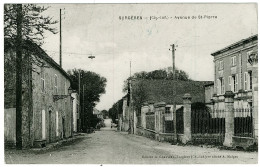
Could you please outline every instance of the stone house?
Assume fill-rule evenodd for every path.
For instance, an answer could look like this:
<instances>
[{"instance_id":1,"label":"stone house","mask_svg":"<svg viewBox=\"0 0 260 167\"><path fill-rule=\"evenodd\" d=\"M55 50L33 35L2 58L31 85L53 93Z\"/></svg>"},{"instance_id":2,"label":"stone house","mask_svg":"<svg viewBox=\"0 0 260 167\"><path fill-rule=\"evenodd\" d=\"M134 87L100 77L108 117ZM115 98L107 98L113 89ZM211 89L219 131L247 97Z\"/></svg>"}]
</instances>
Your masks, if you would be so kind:
<instances>
[{"instance_id":1,"label":"stone house","mask_svg":"<svg viewBox=\"0 0 260 167\"><path fill-rule=\"evenodd\" d=\"M247 111L252 111L253 124L253 136L257 142L258 134L258 35L254 35L244 39L243 39L230 45L211 54L214 58L215 69L214 78L214 94L212 100L212 104L215 110L222 110L225 108L224 95L227 92L232 92L234 95L233 99L235 104L232 106L235 112L235 118L238 110L242 110ZM248 115L247 113L241 116L246 118Z\"/></svg>"},{"instance_id":2,"label":"stone house","mask_svg":"<svg viewBox=\"0 0 260 167\"><path fill-rule=\"evenodd\" d=\"M72 108L72 99L70 95L70 78L64 70L36 44L29 41L23 41L23 54L22 93L22 139L23 147L34 147L43 146L49 143L57 141L72 136L73 127L72 126L73 117ZM5 144L15 144L15 126L15 107L16 103L15 78L16 73L15 70L15 58L16 56L15 47L12 40L5 39L4 56L4 61L5 65L4 72L4 98L5 120Z\"/></svg>"},{"instance_id":3,"label":"stone house","mask_svg":"<svg viewBox=\"0 0 260 167\"><path fill-rule=\"evenodd\" d=\"M258 47L258 35L255 35L239 41L230 45L211 54L214 58L214 95L212 103L214 103L214 109L224 109L224 95L226 91L231 91L235 94L234 101L234 108L251 108L253 105L253 80L257 80L257 68L252 67L254 66L250 62L252 57L254 59L255 55L257 55Z\"/></svg>"}]
</instances>

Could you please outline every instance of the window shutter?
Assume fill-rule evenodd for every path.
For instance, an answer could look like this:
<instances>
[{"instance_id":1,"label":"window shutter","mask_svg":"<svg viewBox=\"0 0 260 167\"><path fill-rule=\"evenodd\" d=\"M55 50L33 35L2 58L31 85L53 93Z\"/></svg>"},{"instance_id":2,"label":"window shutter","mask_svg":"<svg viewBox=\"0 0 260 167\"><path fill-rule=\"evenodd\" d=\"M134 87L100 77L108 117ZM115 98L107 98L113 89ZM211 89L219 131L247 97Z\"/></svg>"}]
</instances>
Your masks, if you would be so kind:
<instances>
[{"instance_id":1,"label":"window shutter","mask_svg":"<svg viewBox=\"0 0 260 167\"><path fill-rule=\"evenodd\" d=\"M235 90L233 91L237 92L238 90L238 74L236 74L235 79Z\"/></svg>"},{"instance_id":2,"label":"window shutter","mask_svg":"<svg viewBox=\"0 0 260 167\"><path fill-rule=\"evenodd\" d=\"M232 91L232 84L231 86L232 81L231 83L232 76L229 76L228 81L229 86L231 91Z\"/></svg>"},{"instance_id":3,"label":"window shutter","mask_svg":"<svg viewBox=\"0 0 260 167\"><path fill-rule=\"evenodd\" d=\"M226 93L225 92L225 86L224 77L222 80L223 82L222 83L223 89L221 90L223 90L222 94Z\"/></svg>"},{"instance_id":4,"label":"window shutter","mask_svg":"<svg viewBox=\"0 0 260 167\"><path fill-rule=\"evenodd\" d=\"M247 90L247 72L245 72L244 75L244 90Z\"/></svg>"}]
</instances>

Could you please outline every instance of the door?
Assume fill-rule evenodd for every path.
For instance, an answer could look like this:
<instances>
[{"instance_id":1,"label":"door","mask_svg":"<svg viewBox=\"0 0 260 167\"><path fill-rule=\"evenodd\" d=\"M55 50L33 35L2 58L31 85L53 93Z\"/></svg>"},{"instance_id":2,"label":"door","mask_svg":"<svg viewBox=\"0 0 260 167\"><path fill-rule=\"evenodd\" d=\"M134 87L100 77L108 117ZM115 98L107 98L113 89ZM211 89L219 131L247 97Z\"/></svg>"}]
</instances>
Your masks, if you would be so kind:
<instances>
[{"instance_id":1,"label":"door","mask_svg":"<svg viewBox=\"0 0 260 167\"><path fill-rule=\"evenodd\" d=\"M63 116L62 121L62 126L63 132L62 135L63 133L62 137L65 138L65 118Z\"/></svg>"},{"instance_id":2,"label":"door","mask_svg":"<svg viewBox=\"0 0 260 167\"><path fill-rule=\"evenodd\" d=\"M45 110L42 110L42 140L45 140L46 138L46 127L45 122L46 124L45 114Z\"/></svg>"},{"instance_id":3,"label":"door","mask_svg":"<svg viewBox=\"0 0 260 167\"><path fill-rule=\"evenodd\" d=\"M51 109L49 112L49 142L53 141L52 140L52 132L51 134L52 131L52 127L51 129L52 125L51 127L52 122L51 115Z\"/></svg>"}]
</instances>

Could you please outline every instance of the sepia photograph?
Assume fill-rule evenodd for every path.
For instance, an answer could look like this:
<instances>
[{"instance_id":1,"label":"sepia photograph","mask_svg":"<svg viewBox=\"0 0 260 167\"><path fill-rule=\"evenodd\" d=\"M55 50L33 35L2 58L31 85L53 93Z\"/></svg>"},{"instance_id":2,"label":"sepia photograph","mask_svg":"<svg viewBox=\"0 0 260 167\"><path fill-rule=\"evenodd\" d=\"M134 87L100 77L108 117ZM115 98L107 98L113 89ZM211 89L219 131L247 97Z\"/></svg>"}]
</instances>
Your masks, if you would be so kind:
<instances>
[{"instance_id":1,"label":"sepia photograph","mask_svg":"<svg viewBox=\"0 0 260 167\"><path fill-rule=\"evenodd\" d=\"M242 3L176 3L94 3L60 3L3 3L3 48L2 54L3 92L3 150L4 164L95 164L99 165L110 164L147 164L258 164L258 6L258 2Z\"/></svg>"}]
</instances>

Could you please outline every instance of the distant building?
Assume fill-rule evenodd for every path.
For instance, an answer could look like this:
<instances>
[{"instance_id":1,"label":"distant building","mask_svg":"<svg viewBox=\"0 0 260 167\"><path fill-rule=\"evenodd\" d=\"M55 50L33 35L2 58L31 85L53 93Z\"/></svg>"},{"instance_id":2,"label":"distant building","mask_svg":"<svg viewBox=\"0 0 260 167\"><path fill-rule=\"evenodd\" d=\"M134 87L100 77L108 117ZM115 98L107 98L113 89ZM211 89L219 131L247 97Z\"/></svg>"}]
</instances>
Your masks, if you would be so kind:
<instances>
[{"instance_id":1,"label":"distant building","mask_svg":"<svg viewBox=\"0 0 260 167\"><path fill-rule=\"evenodd\" d=\"M257 69L253 69L252 61L256 61L254 60L257 59L258 45L258 35L255 35L248 38L239 41L226 47L211 54L214 58L214 90L214 97L213 101L215 109L224 109L224 95L226 91L231 91L235 94L234 101L234 108L250 108L254 105L252 104L253 96L253 78L257 79L257 75L252 73L257 73Z\"/></svg>"},{"instance_id":2,"label":"distant building","mask_svg":"<svg viewBox=\"0 0 260 167\"><path fill-rule=\"evenodd\" d=\"M98 117L96 118L105 119L103 117L103 113L95 108L93 110L93 115L96 115Z\"/></svg>"},{"instance_id":3,"label":"distant building","mask_svg":"<svg viewBox=\"0 0 260 167\"><path fill-rule=\"evenodd\" d=\"M22 139L23 147L43 146L47 143L55 142L63 138L66 138L72 136L72 99L70 95L70 78L66 72L36 44L29 41L24 41L23 50L23 66L22 103ZM4 74L5 78L4 83L4 99L5 121L5 144L15 144L16 140L15 131L16 133L16 116L15 111L16 86L15 58L16 56L15 47L12 40L5 39L4 54L4 64L5 62Z\"/></svg>"}]
</instances>

